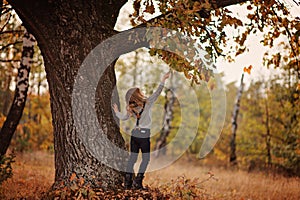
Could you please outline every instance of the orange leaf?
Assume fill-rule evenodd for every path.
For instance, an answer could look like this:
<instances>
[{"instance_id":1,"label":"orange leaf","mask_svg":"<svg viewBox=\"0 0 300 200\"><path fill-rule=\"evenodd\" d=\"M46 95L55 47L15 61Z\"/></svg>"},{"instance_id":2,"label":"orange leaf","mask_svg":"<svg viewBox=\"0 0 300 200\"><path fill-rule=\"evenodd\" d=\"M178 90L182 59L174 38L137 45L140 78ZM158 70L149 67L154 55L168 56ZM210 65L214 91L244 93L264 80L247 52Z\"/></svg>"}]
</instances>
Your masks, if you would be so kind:
<instances>
[{"instance_id":1,"label":"orange leaf","mask_svg":"<svg viewBox=\"0 0 300 200\"><path fill-rule=\"evenodd\" d=\"M299 91L300 89L300 83L298 83L296 90Z\"/></svg>"},{"instance_id":2,"label":"orange leaf","mask_svg":"<svg viewBox=\"0 0 300 200\"><path fill-rule=\"evenodd\" d=\"M75 172L74 174L73 172L70 178L70 182L71 181L75 180L76 176Z\"/></svg>"},{"instance_id":3,"label":"orange leaf","mask_svg":"<svg viewBox=\"0 0 300 200\"><path fill-rule=\"evenodd\" d=\"M248 66L250 67L244 67L243 71L249 73L247 74L251 74L252 65Z\"/></svg>"},{"instance_id":4,"label":"orange leaf","mask_svg":"<svg viewBox=\"0 0 300 200\"><path fill-rule=\"evenodd\" d=\"M80 185L82 186L83 185L85 181L83 177L80 177L79 182Z\"/></svg>"},{"instance_id":5,"label":"orange leaf","mask_svg":"<svg viewBox=\"0 0 300 200\"><path fill-rule=\"evenodd\" d=\"M146 10L145 11L151 14L155 13L155 9L153 4L147 4L146 6Z\"/></svg>"},{"instance_id":6,"label":"orange leaf","mask_svg":"<svg viewBox=\"0 0 300 200\"><path fill-rule=\"evenodd\" d=\"M184 74L187 79L191 79L192 77L192 75L186 71L184 71Z\"/></svg>"}]
</instances>

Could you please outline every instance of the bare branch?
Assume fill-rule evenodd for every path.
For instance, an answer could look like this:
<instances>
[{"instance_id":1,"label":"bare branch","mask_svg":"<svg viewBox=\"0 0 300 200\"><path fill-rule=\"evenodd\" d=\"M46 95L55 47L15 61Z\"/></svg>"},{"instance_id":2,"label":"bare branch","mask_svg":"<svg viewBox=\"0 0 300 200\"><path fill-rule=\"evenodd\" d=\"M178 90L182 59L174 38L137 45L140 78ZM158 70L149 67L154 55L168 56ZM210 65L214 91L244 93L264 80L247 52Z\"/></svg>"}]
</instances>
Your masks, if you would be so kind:
<instances>
[{"instance_id":1,"label":"bare branch","mask_svg":"<svg viewBox=\"0 0 300 200\"><path fill-rule=\"evenodd\" d=\"M11 17L12 17L11 13L10 13L8 18L3 26L1 27L0 32L3 32L4 28L6 27L9 22Z\"/></svg>"},{"instance_id":2,"label":"bare branch","mask_svg":"<svg viewBox=\"0 0 300 200\"><path fill-rule=\"evenodd\" d=\"M12 11L14 9L10 7L5 8L7 9L3 9L2 7L1 16Z\"/></svg>"},{"instance_id":3,"label":"bare branch","mask_svg":"<svg viewBox=\"0 0 300 200\"><path fill-rule=\"evenodd\" d=\"M4 8L3 0L0 0L0 17L2 16L3 6Z\"/></svg>"},{"instance_id":4,"label":"bare branch","mask_svg":"<svg viewBox=\"0 0 300 200\"><path fill-rule=\"evenodd\" d=\"M295 0L292 1L298 6L300 6L299 2L298 2Z\"/></svg>"},{"instance_id":5,"label":"bare branch","mask_svg":"<svg viewBox=\"0 0 300 200\"><path fill-rule=\"evenodd\" d=\"M205 30L206 33L209 39L211 44L215 50L215 52L216 52L218 56L226 56L224 54L220 53L216 45L215 44L215 43L211 37L211 36L210 32L205 28L207 27L201 26L203 27L199 27L204 30Z\"/></svg>"}]
</instances>

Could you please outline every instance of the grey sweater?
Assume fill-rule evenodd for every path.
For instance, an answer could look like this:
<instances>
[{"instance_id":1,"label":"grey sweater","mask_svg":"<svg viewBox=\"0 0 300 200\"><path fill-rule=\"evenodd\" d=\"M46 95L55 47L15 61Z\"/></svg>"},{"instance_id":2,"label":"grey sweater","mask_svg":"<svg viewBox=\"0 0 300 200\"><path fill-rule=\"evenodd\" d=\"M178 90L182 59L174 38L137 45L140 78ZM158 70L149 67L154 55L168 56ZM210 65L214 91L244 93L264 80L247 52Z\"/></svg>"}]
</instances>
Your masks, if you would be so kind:
<instances>
[{"instance_id":1,"label":"grey sweater","mask_svg":"<svg viewBox=\"0 0 300 200\"><path fill-rule=\"evenodd\" d=\"M149 97L148 98L143 111L140 118L139 122L139 126L140 128L144 128L151 129L151 125L152 121L151 116L151 110L154 103L157 99L162 91L164 84L162 81L154 93ZM124 121L129 119L130 117L129 113L123 114L120 112L116 112L116 115L119 119ZM131 115L136 119L136 115L135 114ZM143 108L139 108L140 111Z\"/></svg>"}]
</instances>

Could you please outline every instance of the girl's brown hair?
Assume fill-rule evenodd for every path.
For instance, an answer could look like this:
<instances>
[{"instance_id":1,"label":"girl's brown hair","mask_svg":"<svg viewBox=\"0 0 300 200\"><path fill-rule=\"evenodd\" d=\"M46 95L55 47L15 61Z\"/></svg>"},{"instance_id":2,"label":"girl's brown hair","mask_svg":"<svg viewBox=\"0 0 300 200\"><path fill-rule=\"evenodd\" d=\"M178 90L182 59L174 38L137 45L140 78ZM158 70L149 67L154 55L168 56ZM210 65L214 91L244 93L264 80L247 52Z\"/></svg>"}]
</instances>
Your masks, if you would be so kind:
<instances>
[{"instance_id":1,"label":"girl's brown hair","mask_svg":"<svg viewBox=\"0 0 300 200\"><path fill-rule=\"evenodd\" d=\"M143 106L147 101L147 97L143 94L139 88L132 88L128 90L125 96L125 98L127 106L127 110L130 114L131 116L134 112L136 113L137 106L138 107L143 107Z\"/></svg>"}]
</instances>

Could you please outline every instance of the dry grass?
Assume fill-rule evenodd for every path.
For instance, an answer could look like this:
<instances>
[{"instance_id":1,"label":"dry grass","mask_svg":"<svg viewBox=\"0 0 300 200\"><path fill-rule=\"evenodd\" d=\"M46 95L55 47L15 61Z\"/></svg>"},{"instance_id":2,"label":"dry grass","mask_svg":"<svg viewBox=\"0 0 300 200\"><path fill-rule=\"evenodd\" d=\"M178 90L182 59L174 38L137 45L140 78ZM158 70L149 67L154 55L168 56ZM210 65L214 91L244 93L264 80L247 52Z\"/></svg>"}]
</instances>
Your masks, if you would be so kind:
<instances>
[{"instance_id":1,"label":"dry grass","mask_svg":"<svg viewBox=\"0 0 300 200\"><path fill-rule=\"evenodd\" d=\"M268 175L261 172L249 173L243 171L218 168L210 167L212 168L203 167L203 163L199 162L189 162L185 159L181 159L172 165L159 171L149 173L147 177L147 182L151 185L158 186L170 182L170 179L175 178L180 175L190 179L199 178L199 182L203 182L201 185L203 192L207 194L211 199L246 200L300 200L300 178L288 178L278 175ZM214 177L209 179L212 175Z\"/></svg>"},{"instance_id":2,"label":"dry grass","mask_svg":"<svg viewBox=\"0 0 300 200\"><path fill-rule=\"evenodd\" d=\"M200 163L191 162L181 159L172 165L164 169L146 174L145 183L155 188L171 182L171 180L183 175L187 178L193 179L198 177L200 182L205 181L201 185L201 190L210 199L231 199L246 200L250 199L257 200L281 200L285 199L292 200L296 200L300 199L300 178L286 178L281 176L267 175L260 173L249 173L241 171L234 171L217 168L209 168L205 167ZM34 152L21 155L17 155L16 161L13 165L13 170L14 174L13 178L3 183L0 189L0 199L19 199L23 197L27 199L41 199L41 194L49 190L54 180L54 172L53 155L41 152ZM213 178L204 181L214 174Z\"/></svg>"},{"instance_id":3,"label":"dry grass","mask_svg":"<svg viewBox=\"0 0 300 200\"><path fill-rule=\"evenodd\" d=\"M54 156L50 154L43 152L35 152L31 153L21 154L16 155L16 161L13 165L13 177L5 182L3 184L0 189L0 199L20 199L24 197L27 199L41 199L42 192L43 193L50 189L51 185L54 181Z\"/></svg>"}]
</instances>

